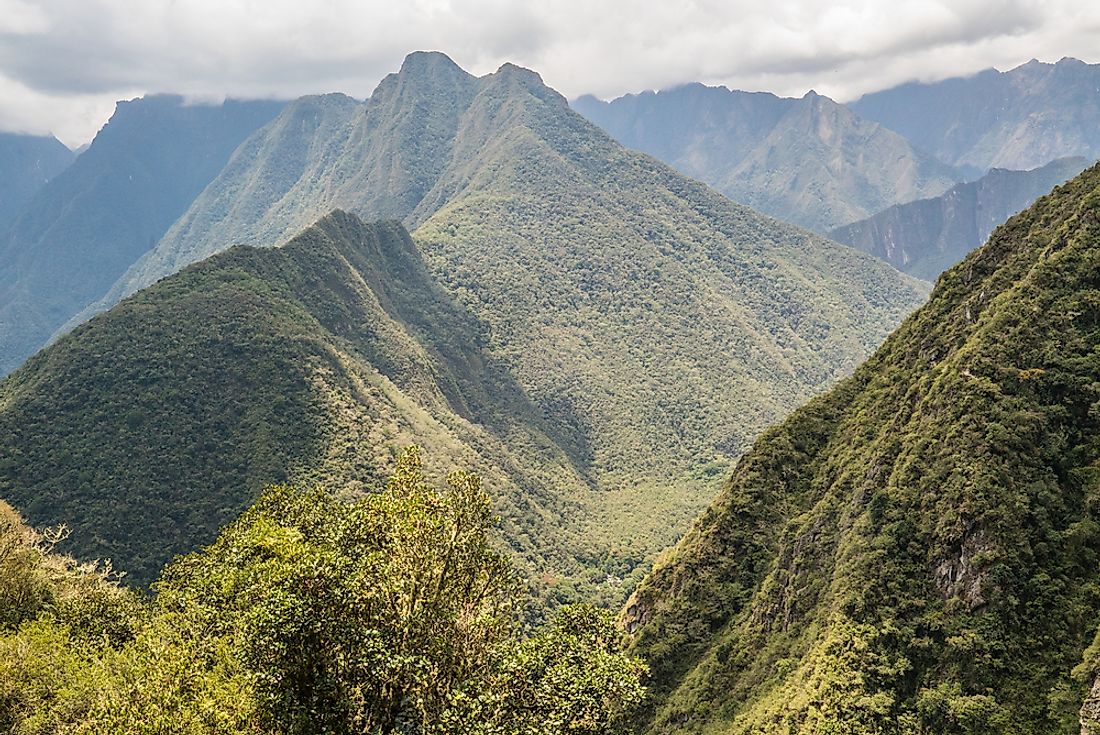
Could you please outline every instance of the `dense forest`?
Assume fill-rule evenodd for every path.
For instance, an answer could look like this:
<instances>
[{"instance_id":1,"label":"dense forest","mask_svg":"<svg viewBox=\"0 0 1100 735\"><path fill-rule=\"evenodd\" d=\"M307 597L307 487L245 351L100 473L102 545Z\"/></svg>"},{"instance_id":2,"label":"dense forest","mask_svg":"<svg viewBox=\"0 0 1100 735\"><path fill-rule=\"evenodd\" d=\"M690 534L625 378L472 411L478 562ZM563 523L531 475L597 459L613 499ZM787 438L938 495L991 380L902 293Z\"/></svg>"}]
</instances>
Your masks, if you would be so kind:
<instances>
[{"instance_id":1,"label":"dense forest","mask_svg":"<svg viewBox=\"0 0 1100 735\"><path fill-rule=\"evenodd\" d=\"M1086 695L1100 672L1096 636L1100 617L1100 294L1100 168L1095 166L997 229L987 244L942 276L928 304L908 319L854 375L765 434L743 458L717 500L628 602L623 619L634 637L633 650L652 665L654 698L645 721L648 732L809 733L1055 733L1075 731Z\"/></svg>"}]
</instances>

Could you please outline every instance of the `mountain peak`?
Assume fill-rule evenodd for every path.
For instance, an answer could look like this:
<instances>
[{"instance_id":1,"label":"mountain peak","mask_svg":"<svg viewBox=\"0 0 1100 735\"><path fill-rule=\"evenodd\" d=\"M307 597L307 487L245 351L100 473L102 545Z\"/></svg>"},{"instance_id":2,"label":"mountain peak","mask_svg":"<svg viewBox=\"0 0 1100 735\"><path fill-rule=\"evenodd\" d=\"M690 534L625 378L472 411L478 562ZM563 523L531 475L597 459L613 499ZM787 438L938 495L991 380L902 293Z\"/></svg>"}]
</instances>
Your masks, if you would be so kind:
<instances>
[{"instance_id":1,"label":"mountain peak","mask_svg":"<svg viewBox=\"0 0 1100 735\"><path fill-rule=\"evenodd\" d=\"M517 65L510 62L506 62L499 67L494 76L507 79L514 79L519 80L526 86L531 86L533 85L541 87L545 85L540 75L534 71Z\"/></svg>"},{"instance_id":2,"label":"mountain peak","mask_svg":"<svg viewBox=\"0 0 1100 735\"><path fill-rule=\"evenodd\" d=\"M1051 68L1053 68L1054 64L1043 62L1035 58L1033 58L1025 63L1018 66L1011 70L1014 72L1035 72Z\"/></svg>"},{"instance_id":3,"label":"mountain peak","mask_svg":"<svg viewBox=\"0 0 1100 735\"><path fill-rule=\"evenodd\" d=\"M414 51L405 57L398 73L402 75L430 72L448 71L465 73L450 57L440 51Z\"/></svg>"},{"instance_id":4,"label":"mountain peak","mask_svg":"<svg viewBox=\"0 0 1100 735\"><path fill-rule=\"evenodd\" d=\"M568 101L556 91L546 85L538 73L526 68L510 63L505 63L494 73L481 78L481 89L496 89L502 94L509 96L519 91L525 92L542 101L568 107Z\"/></svg>"},{"instance_id":5,"label":"mountain peak","mask_svg":"<svg viewBox=\"0 0 1100 735\"><path fill-rule=\"evenodd\" d=\"M406 56L398 72L389 74L379 83L371 97L372 102L389 99L394 95L402 94L401 90L418 89L420 93L435 94L442 90L451 90L468 86L475 78L460 67L444 53L435 51L416 51Z\"/></svg>"}]
</instances>

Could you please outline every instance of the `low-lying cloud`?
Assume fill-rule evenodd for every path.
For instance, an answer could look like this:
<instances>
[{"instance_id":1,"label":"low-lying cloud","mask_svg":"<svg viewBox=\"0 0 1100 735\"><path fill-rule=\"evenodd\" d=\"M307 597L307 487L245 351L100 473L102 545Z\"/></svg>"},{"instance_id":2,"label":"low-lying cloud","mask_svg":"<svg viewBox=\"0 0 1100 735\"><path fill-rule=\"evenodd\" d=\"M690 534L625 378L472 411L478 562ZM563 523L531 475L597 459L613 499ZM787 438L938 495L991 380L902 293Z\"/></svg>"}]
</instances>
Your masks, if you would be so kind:
<instances>
[{"instance_id":1,"label":"low-lying cloud","mask_svg":"<svg viewBox=\"0 0 1100 735\"><path fill-rule=\"evenodd\" d=\"M675 0L648 4L610 0L558 0L538 4L513 0L407 0L401 3L346 0L140 0L0 0L0 129L55 134L74 146L89 139L112 111L114 100L149 92L174 92L195 97L289 97L336 90L362 98L412 50L442 50L473 73L487 73L507 60L538 70L546 81L571 98L587 92L603 97L694 81L799 96L810 88L842 100L913 79L929 80L974 72L988 67L1009 68L1034 57L1050 61L1069 55L1089 61L1100 40L1100 5L1072 0L774 0L768 3L721 0Z\"/></svg>"}]
</instances>

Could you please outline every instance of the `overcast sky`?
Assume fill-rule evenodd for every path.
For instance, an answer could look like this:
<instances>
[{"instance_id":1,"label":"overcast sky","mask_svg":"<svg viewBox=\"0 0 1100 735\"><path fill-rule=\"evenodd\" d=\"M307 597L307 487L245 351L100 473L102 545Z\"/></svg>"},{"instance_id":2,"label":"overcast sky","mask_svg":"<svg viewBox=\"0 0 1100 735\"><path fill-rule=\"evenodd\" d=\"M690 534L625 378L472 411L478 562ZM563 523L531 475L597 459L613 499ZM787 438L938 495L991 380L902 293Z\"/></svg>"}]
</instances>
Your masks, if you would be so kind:
<instances>
[{"instance_id":1,"label":"overcast sky","mask_svg":"<svg viewBox=\"0 0 1100 735\"><path fill-rule=\"evenodd\" d=\"M692 81L797 96L812 88L842 101L910 79L931 80L995 67L1005 70L1035 57L1048 62L1072 55L1089 62L1100 62L1100 2L1085 0L649 0L385 0L0 0L0 129L54 134L72 146L88 141L111 114L115 101L151 92L176 92L200 98L293 96L336 90L362 98L412 50L441 50L474 74L488 73L507 60L539 71L546 82L571 98L589 92L605 98Z\"/></svg>"}]
</instances>

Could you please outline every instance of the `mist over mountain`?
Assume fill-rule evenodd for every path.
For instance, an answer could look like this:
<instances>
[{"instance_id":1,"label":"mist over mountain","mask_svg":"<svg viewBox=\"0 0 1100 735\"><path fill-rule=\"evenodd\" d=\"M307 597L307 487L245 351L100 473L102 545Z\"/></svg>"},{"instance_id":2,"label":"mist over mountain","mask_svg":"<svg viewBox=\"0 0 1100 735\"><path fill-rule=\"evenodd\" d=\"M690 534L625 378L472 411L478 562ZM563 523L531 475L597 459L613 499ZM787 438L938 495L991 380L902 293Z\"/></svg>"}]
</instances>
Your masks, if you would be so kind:
<instances>
[{"instance_id":1,"label":"mist over mountain","mask_svg":"<svg viewBox=\"0 0 1100 735\"><path fill-rule=\"evenodd\" d=\"M883 258L901 270L922 279L934 281L941 272L961 260L972 250L984 243L993 229L1055 187L1081 172L1091 162L1083 157L1056 160L1040 168L1029 171L994 169L976 181L958 184L939 197L896 205L867 219L834 230L828 234L833 239Z\"/></svg>"},{"instance_id":2,"label":"mist over mountain","mask_svg":"<svg viewBox=\"0 0 1100 735\"><path fill-rule=\"evenodd\" d=\"M784 220L822 232L868 216L894 204L940 194L963 177L961 173L915 149L897 133L863 119L828 98L812 92L800 99L780 98L768 93L752 93L691 84L665 91L628 95L606 102L583 96L572 103L575 108L625 145L657 157L685 174L706 182L734 200Z\"/></svg>"},{"instance_id":3,"label":"mist over mountain","mask_svg":"<svg viewBox=\"0 0 1100 735\"><path fill-rule=\"evenodd\" d=\"M1058 158L1083 157L1091 161L1100 158L1100 65L1088 64L1073 58L1063 58L1055 64L1032 61L1005 72L990 69L969 77L957 77L933 83L911 83L865 96L849 105L856 113L902 134L915 145L949 163L982 171L992 167L1022 170L1038 168Z\"/></svg>"},{"instance_id":4,"label":"mist over mountain","mask_svg":"<svg viewBox=\"0 0 1100 735\"><path fill-rule=\"evenodd\" d=\"M36 136L6 133L0 133L0 232L5 230L28 199L51 179L65 169L75 159L75 154L52 136Z\"/></svg>"},{"instance_id":5,"label":"mist over mountain","mask_svg":"<svg viewBox=\"0 0 1100 735\"><path fill-rule=\"evenodd\" d=\"M1100 333L1100 166L1094 166L997 229L987 243L941 277L927 305L910 317L854 375L762 436L740 462L715 503L645 582L623 611L635 648L652 665L654 699L644 727L649 732L807 733L818 732L1097 732L1100 527L1095 520L1100 501L1097 345Z\"/></svg>"},{"instance_id":6,"label":"mist over mountain","mask_svg":"<svg viewBox=\"0 0 1100 735\"><path fill-rule=\"evenodd\" d=\"M115 113L86 151L24 204L8 231L0 235L0 375L10 372L48 340L53 333L103 293L141 255L152 247L226 163L239 143L278 113L283 103L228 101L220 105L187 105L181 97L162 95L119 103Z\"/></svg>"}]
</instances>

